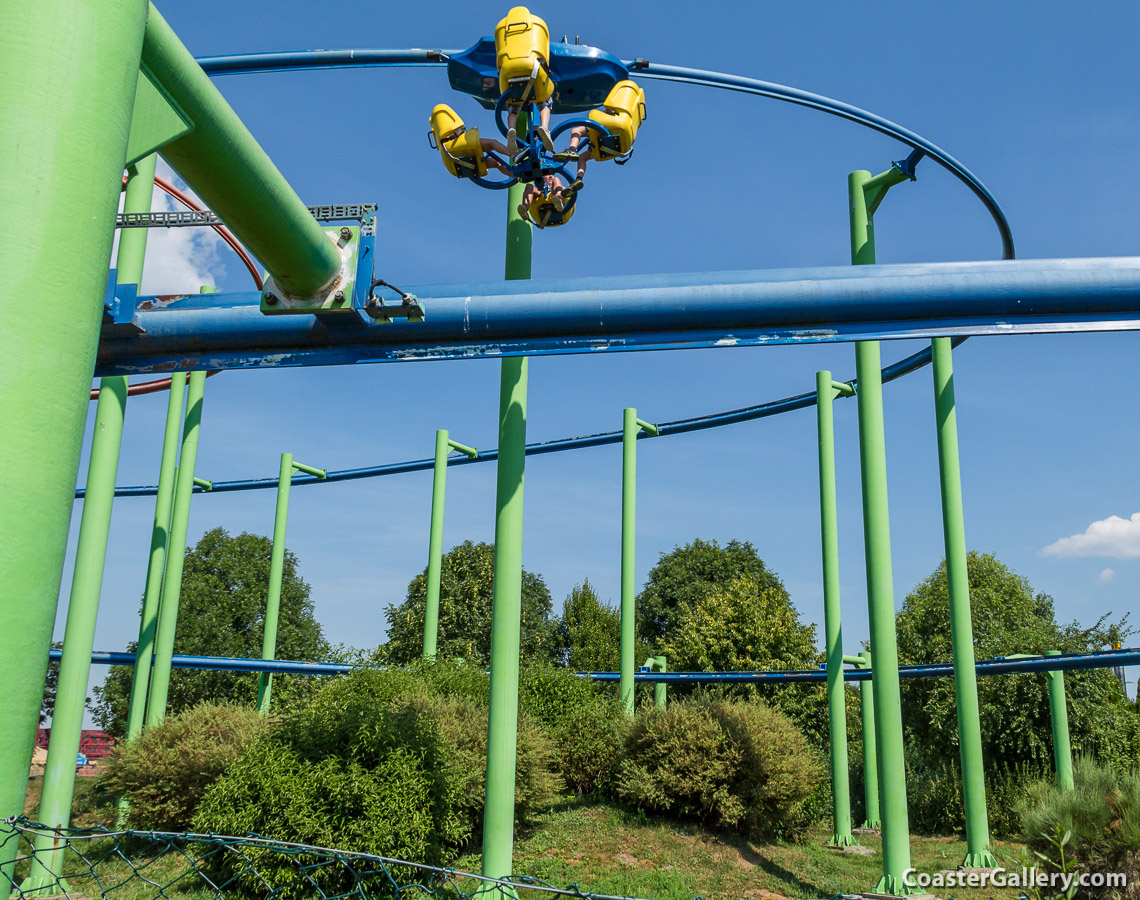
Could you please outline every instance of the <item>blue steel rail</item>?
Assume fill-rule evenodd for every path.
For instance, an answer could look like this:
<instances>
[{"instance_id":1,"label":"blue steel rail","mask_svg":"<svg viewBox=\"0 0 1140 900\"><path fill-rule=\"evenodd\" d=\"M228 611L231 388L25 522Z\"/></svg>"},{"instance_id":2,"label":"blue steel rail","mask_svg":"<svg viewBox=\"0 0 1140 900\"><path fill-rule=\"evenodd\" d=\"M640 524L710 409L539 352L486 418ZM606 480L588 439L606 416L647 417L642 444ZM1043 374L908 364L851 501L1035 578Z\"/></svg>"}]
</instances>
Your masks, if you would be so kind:
<instances>
[{"instance_id":1,"label":"blue steel rail","mask_svg":"<svg viewBox=\"0 0 1140 900\"><path fill-rule=\"evenodd\" d=\"M1107 668L1140 664L1140 648L1125 649L1034 658L998 659L979 661L974 665L979 676ZM172 668L203 670L328 675L346 674L367 667L347 664L182 655L173 655ZM648 683L687 684L788 682L826 682L826 671L822 669L739 672L637 672L635 681ZM951 663L899 666L900 679L953 677L953 667ZM131 652L92 651L92 663L100 665L133 665L136 657ZM846 668L843 675L847 681L869 680L872 676L872 668ZM602 682L617 682L621 676L616 672L579 672L578 675ZM62 648L50 650L50 660L57 663L62 657Z\"/></svg>"}]
</instances>

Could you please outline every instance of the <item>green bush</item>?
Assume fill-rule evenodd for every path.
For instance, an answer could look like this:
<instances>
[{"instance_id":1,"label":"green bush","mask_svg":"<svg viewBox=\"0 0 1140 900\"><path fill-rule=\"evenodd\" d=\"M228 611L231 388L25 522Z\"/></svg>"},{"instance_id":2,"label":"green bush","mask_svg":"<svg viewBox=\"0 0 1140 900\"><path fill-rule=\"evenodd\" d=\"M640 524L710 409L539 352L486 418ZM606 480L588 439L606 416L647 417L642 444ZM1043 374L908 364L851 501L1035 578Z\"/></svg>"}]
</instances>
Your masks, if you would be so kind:
<instances>
[{"instance_id":1,"label":"green bush","mask_svg":"<svg viewBox=\"0 0 1140 900\"><path fill-rule=\"evenodd\" d=\"M553 742L556 756L556 767L570 787L582 795L608 786L621 755L623 738L628 719L611 686L604 687L570 672L547 665L533 665L522 670L520 677L520 708L542 726Z\"/></svg>"},{"instance_id":2,"label":"green bush","mask_svg":"<svg viewBox=\"0 0 1140 900\"><path fill-rule=\"evenodd\" d=\"M1128 885L1122 888L1082 886L1076 896L1132 900L1140 896L1140 772L1120 773L1107 765L1084 759L1077 762L1074 773L1074 790L1061 794L1052 782L1040 782L1031 788L1021 809L1022 838L1033 855L1032 863L1049 872L1061 872L1061 843L1067 870L1085 873L1123 873Z\"/></svg>"},{"instance_id":3,"label":"green bush","mask_svg":"<svg viewBox=\"0 0 1140 900\"><path fill-rule=\"evenodd\" d=\"M759 702L696 699L672 703L667 710L641 710L627 735L626 754L618 770L615 787L618 797L643 809L699 820L709 825L755 838L797 837L810 822L811 804L805 804L823 777L822 763L802 734L786 716Z\"/></svg>"},{"instance_id":4,"label":"green bush","mask_svg":"<svg viewBox=\"0 0 1140 900\"><path fill-rule=\"evenodd\" d=\"M126 794L130 802L128 822L132 828L174 831L189 829L198 805L209 788L216 780L266 728L266 721L254 708L206 701L170 718L146 731L133 742L120 742L116 754L106 766L99 782L99 794L114 795Z\"/></svg>"},{"instance_id":5,"label":"green bush","mask_svg":"<svg viewBox=\"0 0 1140 900\"><path fill-rule=\"evenodd\" d=\"M457 664L439 664L411 670L364 670L330 681L307 705L284 716L219 779L200 806L194 827L232 835L253 831L271 838L356 850L435 864L449 861L481 831L485 789L487 706L470 693L485 692L486 675ZM552 801L557 783L552 771L550 740L523 715L519 719L515 815L524 822ZM261 875L288 892L292 867L266 862ZM345 887L328 874L327 892Z\"/></svg>"},{"instance_id":6,"label":"green bush","mask_svg":"<svg viewBox=\"0 0 1140 900\"><path fill-rule=\"evenodd\" d=\"M907 765L907 787L910 827L914 833L929 835L963 834L965 829L965 817L959 764L956 760L931 769ZM1042 780L1053 778L1052 768L1031 762L1005 763L987 764L985 775L988 817L991 834L1000 838L1016 837L1021 831L1020 809L1028 790Z\"/></svg>"}]
</instances>

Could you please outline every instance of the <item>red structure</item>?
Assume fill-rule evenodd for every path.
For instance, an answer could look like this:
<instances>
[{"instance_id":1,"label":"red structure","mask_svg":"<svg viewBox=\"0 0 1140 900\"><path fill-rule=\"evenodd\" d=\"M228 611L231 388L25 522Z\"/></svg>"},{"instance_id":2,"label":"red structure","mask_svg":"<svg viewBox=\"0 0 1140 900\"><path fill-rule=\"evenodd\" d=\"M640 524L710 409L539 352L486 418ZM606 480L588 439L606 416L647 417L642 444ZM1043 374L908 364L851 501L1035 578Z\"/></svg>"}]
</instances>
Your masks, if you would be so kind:
<instances>
[{"instance_id":1,"label":"red structure","mask_svg":"<svg viewBox=\"0 0 1140 900\"><path fill-rule=\"evenodd\" d=\"M98 730L82 730L79 748L79 752L85 756L91 761L100 760L110 755L113 750L115 741L106 731ZM47 749L50 741L51 728L38 728L36 736L36 746Z\"/></svg>"}]
</instances>

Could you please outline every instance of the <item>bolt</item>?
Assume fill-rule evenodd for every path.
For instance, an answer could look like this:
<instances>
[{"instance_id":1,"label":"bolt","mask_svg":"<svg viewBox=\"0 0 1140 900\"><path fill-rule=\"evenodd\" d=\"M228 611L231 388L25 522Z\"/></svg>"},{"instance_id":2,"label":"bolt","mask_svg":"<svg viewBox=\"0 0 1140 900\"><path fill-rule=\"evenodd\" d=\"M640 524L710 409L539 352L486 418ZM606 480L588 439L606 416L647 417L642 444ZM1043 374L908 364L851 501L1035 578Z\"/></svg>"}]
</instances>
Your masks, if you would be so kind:
<instances>
[{"instance_id":1,"label":"bolt","mask_svg":"<svg viewBox=\"0 0 1140 900\"><path fill-rule=\"evenodd\" d=\"M334 295L334 300L337 302L343 302L345 298L345 293L341 290L337 290Z\"/></svg>"},{"instance_id":2,"label":"bolt","mask_svg":"<svg viewBox=\"0 0 1140 900\"><path fill-rule=\"evenodd\" d=\"M268 305L274 305L278 302L278 298L272 293L268 291L263 293L263 298L264 302Z\"/></svg>"},{"instance_id":3,"label":"bolt","mask_svg":"<svg viewBox=\"0 0 1140 900\"><path fill-rule=\"evenodd\" d=\"M340 235L343 240L347 241L351 239L351 231L349 227L345 226L340 229Z\"/></svg>"}]
</instances>

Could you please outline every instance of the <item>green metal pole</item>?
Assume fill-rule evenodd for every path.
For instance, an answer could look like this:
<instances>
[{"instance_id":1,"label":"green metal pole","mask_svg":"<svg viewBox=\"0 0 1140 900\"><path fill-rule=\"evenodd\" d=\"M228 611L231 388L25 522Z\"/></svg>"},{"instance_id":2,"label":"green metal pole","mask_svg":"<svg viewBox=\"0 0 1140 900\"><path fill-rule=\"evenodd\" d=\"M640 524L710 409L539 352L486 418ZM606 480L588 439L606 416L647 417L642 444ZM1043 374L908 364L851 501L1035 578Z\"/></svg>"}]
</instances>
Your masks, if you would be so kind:
<instances>
[{"instance_id":1,"label":"green metal pole","mask_svg":"<svg viewBox=\"0 0 1140 900\"><path fill-rule=\"evenodd\" d=\"M635 707L634 674L635 666L635 603L636 479L636 443L639 430L636 408L625 408L623 415L623 444L621 544L620 652L620 697L627 716L633 716Z\"/></svg>"},{"instance_id":2,"label":"green metal pole","mask_svg":"<svg viewBox=\"0 0 1140 900\"><path fill-rule=\"evenodd\" d=\"M856 845L852 835L846 721L846 707L841 620L833 407L836 391L829 370L816 373L819 474L826 658L827 662L827 695L829 726L829 744L833 799L833 832L828 845L840 847Z\"/></svg>"},{"instance_id":3,"label":"green metal pole","mask_svg":"<svg viewBox=\"0 0 1140 900\"><path fill-rule=\"evenodd\" d=\"M0 818L22 814L65 555L114 227L145 20L143 0L111 0L101 3L61 0L48 4L6 4L0 34L0 144L5 150L0 176L0 275L8 298L35 298L35 313L7 316L0 365L0 406L5 464L0 480L0 617L5 629L4 653L0 654L0 682L5 688L0 714ZM0 881L11 875L16 841L0 845Z\"/></svg>"},{"instance_id":4,"label":"green metal pole","mask_svg":"<svg viewBox=\"0 0 1140 900\"><path fill-rule=\"evenodd\" d=\"M951 342L950 338L933 338L933 367L940 480L950 613L950 628L954 668L967 849L963 866L994 868L997 863L990 846L974 650L957 430Z\"/></svg>"},{"instance_id":5,"label":"green metal pole","mask_svg":"<svg viewBox=\"0 0 1140 900\"><path fill-rule=\"evenodd\" d=\"M879 810L879 798L873 686L871 680L860 681L861 712L862 718L865 814L864 829L881 829L881 820ZM871 668L871 654L863 650L859 655L863 661L861 665L865 668Z\"/></svg>"},{"instance_id":6,"label":"green metal pole","mask_svg":"<svg viewBox=\"0 0 1140 900\"><path fill-rule=\"evenodd\" d=\"M654 696L656 709L665 710L667 707L667 685L663 682L659 682L654 685ZM653 658L654 662L654 669L659 672L663 673L668 671L666 656L660 655Z\"/></svg>"},{"instance_id":7,"label":"green metal pole","mask_svg":"<svg viewBox=\"0 0 1140 900\"><path fill-rule=\"evenodd\" d=\"M162 148L162 155L272 275L277 284L292 295L311 296L329 288L339 275L341 264L340 252L294 191L156 8L150 5L141 60L175 102L195 122L192 131Z\"/></svg>"},{"instance_id":8,"label":"green metal pole","mask_svg":"<svg viewBox=\"0 0 1140 900\"><path fill-rule=\"evenodd\" d=\"M1054 756L1058 787L1061 792L1073 791L1074 786L1073 769L1064 678L1064 671L1056 670L1047 672L1050 707L1054 748ZM1044 656L1059 656L1061 651L1046 651Z\"/></svg>"},{"instance_id":9,"label":"green metal pole","mask_svg":"<svg viewBox=\"0 0 1140 900\"><path fill-rule=\"evenodd\" d=\"M178 434L182 418L185 396L186 374L180 372L172 375L160 468L151 541L129 705L126 735L129 742L141 733L145 713L147 692L149 685L158 607L169 527L175 468L177 460ZM146 231L146 229L123 229L123 238L131 231ZM125 796L119 804L122 809L126 802Z\"/></svg>"},{"instance_id":10,"label":"green metal pole","mask_svg":"<svg viewBox=\"0 0 1140 900\"><path fill-rule=\"evenodd\" d=\"M494 569L486 791L482 853L482 875L501 878L512 872L520 639L523 508L528 358L509 357L502 359L499 416ZM529 280L531 272L532 229L529 222L520 218L516 210L522 199L523 185L517 184L508 189L505 270L506 280ZM526 113L519 116L517 127L524 132L528 126Z\"/></svg>"},{"instance_id":11,"label":"green metal pole","mask_svg":"<svg viewBox=\"0 0 1140 900\"><path fill-rule=\"evenodd\" d=\"M144 726L150 727L162 722L165 718L185 552L203 403L206 373L202 370L190 373L183 438L176 483L165 574L163 580L155 646L154 670L151 679Z\"/></svg>"},{"instance_id":12,"label":"green metal pole","mask_svg":"<svg viewBox=\"0 0 1140 900\"><path fill-rule=\"evenodd\" d=\"M289 500L293 470L293 455L284 451L281 456L276 507L263 635L262 660L273 660L275 656L284 561ZM272 673L260 673L257 704L261 715L267 715L270 709L272 685Z\"/></svg>"},{"instance_id":13,"label":"green metal pole","mask_svg":"<svg viewBox=\"0 0 1140 900\"><path fill-rule=\"evenodd\" d=\"M76 767L105 561L122 436L129 379L123 375L101 379L66 626L52 726L52 738L44 774L38 821L62 828L69 825ZM120 238L116 262L118 284L138 284L141 279L147 236L147 229L125 229ZM150 210L156 157L151 155L129 169L124 206L124 212L146 212ZM46 865L32 873L24 888L35 891L56 884L63 861L61 851L45 856ZM51 849L51 838L39 837L36 846L46 854Z\"/></svg>"},{"instance_id":14,"label":"green metal pole","mask_svg":"<svg viewBox=\"0 0 1140 900\"><path fill-rule=\"evenodd\" d=\"M447 457L449 453L448 430L441 429L436 431L435 454L429 544L429 555L426 590L426 599L423 644L423 659L435 659L438 634L439 602L441 578L443 525L447 467Z\"/></svg>"},{"instance_id":15,"label":"green metal pole","mask_svg":"<svg viewBox=\"0 0 1140 900\"><path fill-rule=\"evenodd\" d=\"M861 475L871 651L874 658L873 681L882 823L883 874L874 892L900 895L908 892L903 875L911 866L893 588L879 342L857 342L856 358ZM868 189L875 181L867 170L849 174L851 253L853 265L874 264L875 254L872 212L883 192L869 200Z\"/></svg>"}]
</instances>

